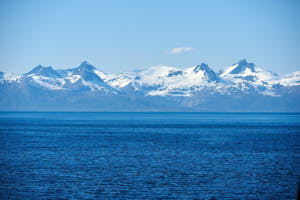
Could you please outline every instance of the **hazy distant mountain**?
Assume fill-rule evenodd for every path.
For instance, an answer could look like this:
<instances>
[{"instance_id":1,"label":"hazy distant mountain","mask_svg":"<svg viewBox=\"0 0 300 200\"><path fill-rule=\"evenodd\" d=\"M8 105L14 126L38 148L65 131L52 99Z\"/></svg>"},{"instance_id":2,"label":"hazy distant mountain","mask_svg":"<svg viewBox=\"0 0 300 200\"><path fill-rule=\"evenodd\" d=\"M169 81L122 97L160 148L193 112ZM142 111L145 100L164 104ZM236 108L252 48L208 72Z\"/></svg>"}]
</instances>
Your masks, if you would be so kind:
<instances>
[{"instance_id":1,"label":"hazy distant mountain","mask_svg":"<svg viewBox=\"0 0 300 200\"><path fill-rule=\"evenodd\" d=\"M23 75L0 72L0 110L86 110L109 111L257 111L300 112L300 71L285 75L280 75L258 67L244 59L216 74L206 63L183 69L165 66L157 66L137 71L114 74L106 74L92 65L86 62L75 68L63 70L55 70L51 67L44 67L40 65Z\"/></svg>"}]
</instances>

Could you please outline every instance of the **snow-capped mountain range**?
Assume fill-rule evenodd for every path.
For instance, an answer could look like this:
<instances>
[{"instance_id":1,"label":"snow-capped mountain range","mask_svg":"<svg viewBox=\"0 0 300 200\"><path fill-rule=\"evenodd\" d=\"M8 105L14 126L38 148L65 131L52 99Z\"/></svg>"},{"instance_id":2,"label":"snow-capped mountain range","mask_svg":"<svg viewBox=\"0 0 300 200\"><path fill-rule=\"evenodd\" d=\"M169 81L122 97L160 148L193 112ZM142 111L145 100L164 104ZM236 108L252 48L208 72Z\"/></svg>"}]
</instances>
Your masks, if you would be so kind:
<instances>
[{"instance_id":1,"label":"snow-capped mountain range","mask_svg":"<svg viewBox=\"0 0 300 200\"><path fill-rule=\"evenodd\" d=\"M215 98L233 98L234 101L242 97L246 100L253 97L260 98L283 99L288 95L297 100L300 92L300 71L285 75L280 75L256 66L243 59L222 71L217 73L206 64L203 63L199 65L182 69L165 66L157 66L138 71L115 74L107 74L85 61L75 68L62 70L55 70L51 67L46 67L39 65L26 74L22 74L6 73L0 72L0 89L1 93L0 100L2 110L11 109L22 109L23 104L20 100L28 101L26 104L34 108L47 110L47 106L61 105L57 109L63 107L67 109L76 109L79 102L81 106L88 108L88 104L84 106L84 95L87 100L100 101L105 101L110 99L108 103L120 105L120 100L123 106L121 110L125 110L128 102L132 108L135 103L138 108L140 104L147 104L141 110L153 110L152 107L162 110L159 101L164 102L168 105L175 105L171 108L176 108L192 110L211 110L204 106ZM97 102L97 106L92 106L91 109L102 110L117 110L119 109L110 109ZM73 107L60 102L63 95L66 102L72 102ZM40 95L45 95L42 99ZM155 98L155 103L151 102ZM47 97L48 93L52 95Z\"/></svg>"}]
</instances>

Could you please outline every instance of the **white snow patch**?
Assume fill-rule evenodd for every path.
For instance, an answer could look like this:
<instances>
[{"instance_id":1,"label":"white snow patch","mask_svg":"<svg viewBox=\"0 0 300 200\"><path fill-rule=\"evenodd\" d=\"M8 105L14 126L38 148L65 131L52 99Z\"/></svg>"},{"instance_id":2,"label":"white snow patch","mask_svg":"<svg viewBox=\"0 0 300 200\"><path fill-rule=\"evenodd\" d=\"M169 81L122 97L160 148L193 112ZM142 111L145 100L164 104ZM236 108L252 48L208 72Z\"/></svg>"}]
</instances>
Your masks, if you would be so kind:
<instances>
[{"instance_id":1,"label":"white snow patch","mask_svg":"<svg viewBox=\"0 0 300 200\"><path fill-rule=\"evenodd\" d=\"M282 78L278 81L279 83L280 84L284 86L295 86L300 85L300 71L298 71L282 76Z\"/></svg>"},{"instance_id":2,"label":"white snow patch","mask_svg":"<svg viewBox=\"0 0 300 200\"><path fill-rule=\"evenodd\" d=\"M39 76L32 76L32 77L36 83L37 82L40 85L48 88L52 90L59 90L63 89L61 85L60 84L59 85L60 81L57 81L47 77Z\"/></svg>"},{"instance_id":3,"label":"white snow patch","mask_svg":"<svg viewBox=\"0 0 300 200\"><path fill-rule=\"evenodd\" d=\"M96 68L93 72L98 75L101 79L105 79L106 77L105 73L97 69Z\"/></svg>"},{"instance_id":4,"label":"white snow patch","mask_svg":"<svg viewBox=\"0 0 300 200\"><path fill-rule=\"evenodd\" d=\"M22 78L22 75L9 72L10 73L4 73L4 75L3 80L11 82L18 81Z\"/></svg>"}]
</instances>

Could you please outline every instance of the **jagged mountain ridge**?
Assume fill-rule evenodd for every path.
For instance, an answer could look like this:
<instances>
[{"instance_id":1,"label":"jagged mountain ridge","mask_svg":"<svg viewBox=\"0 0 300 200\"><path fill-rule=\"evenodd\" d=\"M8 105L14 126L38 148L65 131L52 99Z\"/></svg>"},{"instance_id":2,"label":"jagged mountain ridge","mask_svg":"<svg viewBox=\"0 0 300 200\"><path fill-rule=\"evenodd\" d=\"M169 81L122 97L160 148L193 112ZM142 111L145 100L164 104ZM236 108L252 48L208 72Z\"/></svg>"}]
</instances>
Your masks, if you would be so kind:
<instances>
[{"instance_id":1,"label":"jagged mountain ridge","mask_svg":"<svg viewBox=\"0 0 300 200\"><path fill-rule=\"evenodd\" d=\"M120 99L125 98L124 103L132 101L131 104L142 104L142 110L146 108L153 107L153 98L159 99L156 106L158 110L162 101L173 102L175 107L186 108L193 110L195 108L203 110L208 102L216 97L225 97L229 99L237 99L241 97L246 99L251 96L276 99L289 95L296 96L299 94L300 79L300 71L281 76L270 71L257 67L253 63L249 63L244 59L225 69L222 73L216 73L207 64L203 63L197 66L180 69L174 67L162 66L151 67L143 70L116 74L107 74L85 61L76 68L61 70L55 70L51 67L44 67L40 65L36 67L28 73L21 75L10 73L0 73L0 89L4 95L0 96L0 103L3 102L10 106L19 103L14 100L13 96L18 96L17 93L28 96L28 102L32 101L33 105L35 93L52 93L51 98L44 97L44 102L43 107L48 106L47 102L51 99L54 106L56 101L60 105L59 99L60 95L69 100L64 99L61 101L72 101L75 108L79 101L84 101L84 97L93 101L97 101L100 108L103 108L99 100L103 103L108 99L110 99L107 104L113 103L120 104Z\"/></svg>"}]
</instances>

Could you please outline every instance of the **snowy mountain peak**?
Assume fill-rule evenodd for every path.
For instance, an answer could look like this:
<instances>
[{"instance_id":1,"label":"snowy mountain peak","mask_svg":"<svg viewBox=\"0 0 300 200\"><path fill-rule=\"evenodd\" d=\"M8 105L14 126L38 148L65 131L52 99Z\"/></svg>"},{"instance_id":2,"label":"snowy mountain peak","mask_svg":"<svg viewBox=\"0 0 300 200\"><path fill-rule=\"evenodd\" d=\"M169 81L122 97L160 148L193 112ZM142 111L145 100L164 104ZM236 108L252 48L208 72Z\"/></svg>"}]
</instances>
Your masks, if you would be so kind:
<instances>
[{"instance_id":1,"label":"snowy mountain peak","mask_svg":"<svg viewBox=\"0 0 300 200\"><path fill-rule=\"evenodd\" d=\"M202 71L204 74L208 82L215 81L219 80L218 79L216 73L210 68L209 67L207 64L203 63L201 65L197 65L194 69L194 73L195 71L196 73L200 71Z\"/></svg>"},{"instance_id":2,"label":"snowy mountain peak","mask_svg":"<svg viewBox=\"0 0 300 200\"><path fill-rule=\"evenodd\" d=\"M106 83L104 81L106 75L100 70L86 61L83 61L78 67L70 69L64 70L60 70L60 72L65 82L63 86L65 88L72 89L76 88L76 90L81 90L81 89L85 90L87 89L93 91L100 91L106 93L115 92L115 90L110 86Z\"/></svg>"},{"instance_id":3,"label":"snowy mountain peak","mask_svg":"<svg viewBox=\"0 0 300 200\"><path fill-rule=\"evenodd\" d=\"M102 78L105 76L104 73L99 70L94 66L90 64L86 61L83 61L78 67L71 69L66 70L62 73L66 74L65 72L67 72L67 76L80 75L80 77L86 80L90 80L89 81L93 80L100 81L102 82Z\"/></svg>"},{"instance_id":4,"label":"snowy mountain peak","mask_svg":"<svg viewBox=\"0 0 300 200\"><path fill-rule=\"evenodd\" d=\"M201 70L202 71L210 71L211 70L208 66L207 64L203 63L200 64L202 65L197 65L194 69L195 72L197 72Z\"/></svg>"},{"instance_id":5,"label":"snowy mountain peak","mask_svg":"<svg viewBox=\"0 0 300 200\"><path fill-rule=\"evenodd\" d=\"M81 71L87 71L92 72L97 68L95 67L86 61L82 62L76 69L76 70Z\"/></svg>"},{"instance_id":6,"label":"snowy mountain peak","mask_svg":"<svg viewBox=\"0 0 300 200\"><path fill-rule=\"evenodd\" d=\"M243 59L241 60L237 63L233 65L230 69L230 72L227 73L234 74L238 74L243 72L248 69L252 72L255 72L255 64L253 63L249 63L245 60L247 59Z\"/></svg>"},{"instance_id":7,"label":"snowy mountain peak","mask_svg":"<svg viewBox=\"0 0 300 200\"><path fill-rule=\"evenodd\" d=\"M60 77L60 74L54 70L51 66L45 67L41 65L39 65L33 69L29 72L24 75L34 75L47 77L51 77L56 78Z\"/></svg>"},{"instance_id":8,"label":"snowy mountain peak","mask_svg":"<svg viewBox=\"0 0 300 200\"><path fill-rule=\"evenodd\" d=\"M41 71L45 69L45 67L41 65L39 65L37 66L27 73L25 75L35 74L40 72Z\"/></svg>"}]
</instances>

